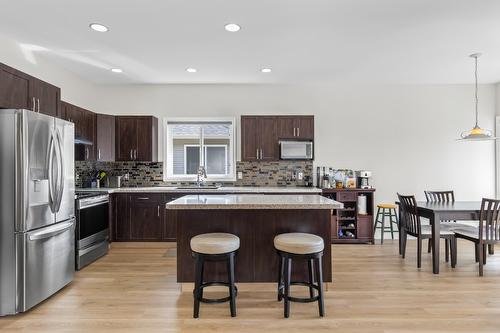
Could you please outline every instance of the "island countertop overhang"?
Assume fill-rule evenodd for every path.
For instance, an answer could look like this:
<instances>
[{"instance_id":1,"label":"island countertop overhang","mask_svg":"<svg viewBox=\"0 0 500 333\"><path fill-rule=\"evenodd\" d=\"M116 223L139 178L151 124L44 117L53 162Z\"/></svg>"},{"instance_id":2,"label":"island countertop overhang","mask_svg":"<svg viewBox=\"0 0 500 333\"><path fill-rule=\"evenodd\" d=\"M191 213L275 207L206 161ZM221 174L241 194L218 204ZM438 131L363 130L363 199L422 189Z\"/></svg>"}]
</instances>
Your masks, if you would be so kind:
<instances>
[{"instance_id":1,"label":"island countertop overhang","mask_svg":"<svg viewBox=\"0 0 500 333\"><path fill-rule=\"evenodd\" d=\"M171 210L189 210L212 209L331 209L343 209L342 203L329 199L319 195L270 195L238 194L227 194L225 195L187 195L167 203L165 208Z\"/></svg>"}]
</instances>

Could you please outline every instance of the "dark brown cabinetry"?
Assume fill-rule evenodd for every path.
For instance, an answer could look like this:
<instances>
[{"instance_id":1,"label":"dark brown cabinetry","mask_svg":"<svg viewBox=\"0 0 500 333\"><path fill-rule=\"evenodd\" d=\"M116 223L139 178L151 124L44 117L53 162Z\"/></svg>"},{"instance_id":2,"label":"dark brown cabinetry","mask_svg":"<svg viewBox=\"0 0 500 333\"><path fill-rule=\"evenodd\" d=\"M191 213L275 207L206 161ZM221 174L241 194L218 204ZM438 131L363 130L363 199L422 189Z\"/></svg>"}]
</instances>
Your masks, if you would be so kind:
<instances>
[{"instance_id":1,"label":"dark brown cabinetry","mask_svg":"<svg viewBox=\"0 0 500 333\"><path fill-rule=\"evenodd\" d=\"M279 160L279 139L291 139L314 140L314 116L241 116L242 161L275 161Z\"/></svg>"},{"instance_id":2,"label":"dark brown cabinetry","mask_svg":"<svg viewBox=\"0 0 500 333\"><path fill-rule=\"evenodd\" d=\"M60 88L55 86L10 67L4 64L0 63L0 108L13 108L26 109L54 116L60 116Z\"/></svg>"},{"instance_id":3,"label":"dark brown cabinetry","mask_svg":"<svg viewBox=\"0 0 500 333\"><path fill-rule=\"evenodd\" d=\"M36 78L31 78L29 87L30 94L29 99L36 103L35 111L56 117L60 116L61 113L59 109L61 100L60 99L60 88L52 85Z\"/></svg>"},{"instance_id":4,"label":"dark brown cabinetry","mask_svg":"<svg viewBox=\"0 0 500 333\"><path fill-rule=\"evenodd\" d=\"M112 229L112 239L115 241L176 241L177 219L177 212L165 209L165 203L180 197L184 194L167 194L149 193L133 194L113 194L113 208L111 220L113 224Z\"/></svg>"},{"instance_id":5,"label":"dark brown cabinetry","mask_svg":"<svg viewBox=\"0 0 500 333\"><path fill-rule=\"evenodd\" d=\"M61 101L61 118L74 123L75 125L75 138L84 140L93 144L79 144L75 146L75 160L91 161L96 159L96 152L95 148L96 136L96 114L90 111L66 102Z\"/></svg>"},{"instance_id":6,"label":"dark brown cabinetry","mask_svg":"<svg viewBox=\"0 0 500 333\"><path fill-rule=\"evenodd\" d=\"M111 115L96 114L96 160L101 161L115 161L115 117Z\"/></svg>"},{"instance_id":7,"label":"dark brown cabinetry","mask_svg":"<svg viewBox=\"0 0 500 333\"><path fill-rule=\"evenodd\" d=\"M29 83L30 77L23 73L5 65L0 63L0 108L5 108L34 109L33 102L29 103Z\"/></svg>"},{"instance_id":8,"label":"dark brown cabinetry","mask_svg":"<svg viewBox=\"0 0 500 333\"><path fill-rule=\"evenodd\" d=\"M332 199L344 203L344 209L338 209L333 211L332 222L332 243L374 243L373 226L374 198L375 189L323 189L323 195ZM367 204L366 215L359 214L358 209L359 196L365 196Z\"/></svg>"},{"instance_id":9,"label":"dark brown cabinetry","mask_svg":"<svg viewBox=\"0 0 500 333\"><path fill-rule=\"evenodd\" d=\"M277 116L278 138L281 139L293 139L314 140L314 116Z\"/></svg>"},{"instance_id":10,"label":"dark brown cabinetry","mask_svg":"<svg viewBox=\"0 0 500 333\"><path fill-rule=\"evenodd\" d=\"M133 194L129 195L129 210L130 240L135 241L157 241L162 240L162 233L163 229L162 222L163 208L163 198L162 194L148 194Z\"/></svg>"},{"instance_id":11,"label":"dark brown cabinetry","mask_svg":"<svg viewBox=\"0 0 500 333\"><path fill-rule=\"evenodd\" d=\"M278 159L278 151L277 128L276 117L260 116L242 116L241 119L242 155L242 159L246 161L272 161Z\"/></svg>"},{"instance_id":12,"label":"dark brown cabinetry","mask_svg":"<svg viewBox=\"0 0 500 333\"><path fill-rule=\"evenodd\" d=\"M116 160L121 161L157 161L158 127L158 118L151 116L117 116L116 118Z\"/></svg>"}]
</instances>

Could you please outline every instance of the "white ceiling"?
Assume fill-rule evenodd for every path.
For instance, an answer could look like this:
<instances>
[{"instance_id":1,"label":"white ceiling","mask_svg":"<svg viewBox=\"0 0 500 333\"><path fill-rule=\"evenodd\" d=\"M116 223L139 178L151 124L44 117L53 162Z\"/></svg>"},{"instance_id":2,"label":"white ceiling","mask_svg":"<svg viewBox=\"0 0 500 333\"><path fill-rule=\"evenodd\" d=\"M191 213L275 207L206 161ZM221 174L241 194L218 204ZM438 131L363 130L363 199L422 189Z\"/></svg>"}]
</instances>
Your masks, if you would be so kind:
<instances>
[{"instance_id":1,"label":"white ceiling","mask_svg":"<svg viewBox=\"0 0 500 333\"><path fill-rule=\"evenodd\" d=\"M470 83L473 79L473 60L466 57L472 52L483 52L479 65L481 83L500 82L500 0L226 0L71 0L2 0L1 9L0 32L13 39L35 57L45 57L89 80L98 83L277 83L318 82L383 83ZM87 25L96 21L108 26L111 30L105 34L91 31ZM240 24L242 28L238 33L225 32L224 25L230 22ZM193 75L184 71L188 67L198 68L198 72ZM265 75L259 71L264 67L271 67L273 72ZM118 74L108 71L115 67L122 68L125 73Z\"/></svg>"}]
</instances>

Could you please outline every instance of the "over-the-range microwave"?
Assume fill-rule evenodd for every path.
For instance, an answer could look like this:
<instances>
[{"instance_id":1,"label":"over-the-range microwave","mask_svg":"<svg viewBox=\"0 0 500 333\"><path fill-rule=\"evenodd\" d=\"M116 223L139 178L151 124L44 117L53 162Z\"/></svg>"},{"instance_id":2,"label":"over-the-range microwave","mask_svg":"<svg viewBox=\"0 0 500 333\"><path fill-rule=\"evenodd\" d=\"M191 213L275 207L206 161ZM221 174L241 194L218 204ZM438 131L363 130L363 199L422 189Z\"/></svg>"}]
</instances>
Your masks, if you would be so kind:
<instances>
[{"instance_id":1,"label":"over-the-range microwave","mask_svg":"<svg viewBox=\"0 0 500 333\"><path fill-rule=\"evenodd\" d=\"M280 154L280 159L285 160L313 160L313 141L309 140L305 141L306 140L279 140Z\"/></svg>"}]
</instances>

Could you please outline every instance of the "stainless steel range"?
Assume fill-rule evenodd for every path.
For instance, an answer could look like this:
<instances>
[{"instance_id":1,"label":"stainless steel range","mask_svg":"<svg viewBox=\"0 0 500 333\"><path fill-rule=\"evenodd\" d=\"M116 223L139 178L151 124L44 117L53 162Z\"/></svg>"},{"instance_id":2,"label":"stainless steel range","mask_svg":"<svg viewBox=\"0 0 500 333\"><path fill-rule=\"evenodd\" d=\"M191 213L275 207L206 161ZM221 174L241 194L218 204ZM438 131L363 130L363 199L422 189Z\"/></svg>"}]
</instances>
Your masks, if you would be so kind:
<instances>
[{"instance_id":1,"label":"stainless steel range","mask_svg":"<svg viewBox=\"0 0 500 333\"><path fill-rule=\"evenodd\" d=\"M94 261L108 253L109 245L109 194L101 192L77 192L76 205L76 269L79 270Z\"/></svg>"}]
</instances>

